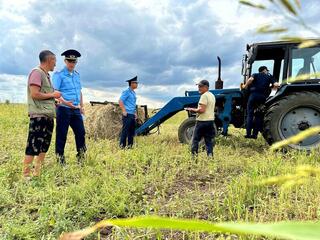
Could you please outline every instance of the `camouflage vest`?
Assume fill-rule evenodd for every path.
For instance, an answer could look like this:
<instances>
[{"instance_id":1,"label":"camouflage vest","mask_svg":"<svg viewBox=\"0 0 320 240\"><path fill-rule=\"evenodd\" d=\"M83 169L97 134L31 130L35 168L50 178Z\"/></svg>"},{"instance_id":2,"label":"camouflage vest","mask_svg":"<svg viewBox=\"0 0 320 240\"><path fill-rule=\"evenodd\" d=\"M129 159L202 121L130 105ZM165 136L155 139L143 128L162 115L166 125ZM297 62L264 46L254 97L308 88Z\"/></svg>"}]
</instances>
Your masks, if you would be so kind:
<instances>
[{"instance_id":1,"label":"camouflage vest","mask_svg":"<svg viewBox=\"0 0 320 240\"><path fill-rule=\"evenodd\" d=\"M55 116L55 102L54 98L47 99L43 100L38 100L34 99L31 97L31 93L29 85L28 85L27 89L28 103L28 112L29 116L41 116L43 115L52 118L56 117ZM40 67L36 67L30 72L34 71L38 71L41 75L41 83L40 92L45 93L50 93L54 92L54 89L47 75Z\"/></svg>"}]
</instances>

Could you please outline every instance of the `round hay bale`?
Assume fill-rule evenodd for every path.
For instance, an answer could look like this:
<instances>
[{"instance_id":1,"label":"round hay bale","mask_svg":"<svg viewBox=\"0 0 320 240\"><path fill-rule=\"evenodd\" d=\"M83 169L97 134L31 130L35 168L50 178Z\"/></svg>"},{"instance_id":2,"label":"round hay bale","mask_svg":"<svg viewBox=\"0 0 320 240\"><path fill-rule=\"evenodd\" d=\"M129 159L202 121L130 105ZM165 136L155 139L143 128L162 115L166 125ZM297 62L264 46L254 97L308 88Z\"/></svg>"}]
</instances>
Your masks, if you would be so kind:
<instances>
[{"instance_id":1,"label":"round hay bale","mask_svg":"<svg viewBox=\"0 0 320 240\"><path fill-rule=\"evenodd\" d=\"M89 138L100 139L113 139L118 138L122 125L122 116L120 107L112 104L106 105L98 105L90 106L92 105L86 107L86 116L85 123L86 133Z\"/></svg>"},{"instance_id":2,"label":"round hay bale","mask_svg":"<svg viewBox=\"0 0 320 240\"><path fill-rule=\"evenodd\" d=\"M85 112L86 118L84 122L85 123L86 133L89 138L98 139L115 139L119 138L120 133L122 126L122 113L120 107L117 105L111 103L106 105L99 105L99 104L91 106L89 104L85 106ZM144 112L143 108L138 108L138 117L137 122L142 123L145 121Z\"/></svg>"}]
</instances>

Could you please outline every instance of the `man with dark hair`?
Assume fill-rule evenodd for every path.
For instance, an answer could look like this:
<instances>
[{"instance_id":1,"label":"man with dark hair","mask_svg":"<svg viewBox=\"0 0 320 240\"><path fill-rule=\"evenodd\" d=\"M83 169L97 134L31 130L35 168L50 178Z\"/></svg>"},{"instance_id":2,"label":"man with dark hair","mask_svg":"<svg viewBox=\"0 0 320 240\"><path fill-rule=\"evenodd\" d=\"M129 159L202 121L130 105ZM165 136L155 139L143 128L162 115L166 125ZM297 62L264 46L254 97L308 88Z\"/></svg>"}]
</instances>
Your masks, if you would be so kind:
<instances>
[{"instance_id":1,"label":"man with dark hair","mask_svg":"<svg viewBox=\"0 0 320 240\"><path fill-rule=\"evenodd\" d=\"M27 92L28 98L28 114L30 119L28 136L24 162L23 163L23 175L27 178L31 177L31 171L30 167L36 155L33 176L39 176L44 159L50 145L54 125L55 109L55 98L59 98L61 96L60 92L54 90L50 78L49 71L53 71L56 64L56 56L50 51L46 50L39 53L40 66L34 68L29 75Z\"/></svg>"},{"instance_id":2,"label":"man with dark hair","mask_svg":"<svg viewBox=\"0 0 320 240\"><path fill-rule=\"evenodd\" d=\"M245 138L251 138L256 139L258 135L259 131L262 131L263 125L263 116L260 112L254 115L254 111L260 106L266 102L266 98L268 97L270 93L271 87L279 87L279 84L275 81L274 77L270 74L268 68L265 66L261 66L258 71L260 72L254 74L247 80L245 85L242 87L249 90L249 97L247 105L247 114L246 133ZM255 117L255 122L253 121Z\"/></svg>"},{"instance_id":3,"label":"man with dark hair","mask_svg":"<svg viewBox=\"0 0 320 240\"><path fill-rule=\"evenodd\" d=\"M82 88L80 80L80 74L74 69L77 63L77 59L82 55L76 50L70 49L60 54L65 57L64 61L66 66L60 71L54 73L53 80L55 89L61 91L62 95L59 99L60 103L57 107L57 115L56 138L56 150L57 160L61 165L65 165L65 161L64 150L67 138L68 129L70 125L74 133L76 145L77 155L76 155L78 163L82 165L86 151L85 138L85 130L83 120L84 108L82 92Z\"/></svg>"},{"instance_id":4,"label":"man with dark hair","mask_svg":"<svg viewBox=\"0 0 320 240\"><path fill-rule=\"evenodd\" d=\"M122 92L121 96L119 100L119 105L122 111L122 119L123 123L122 130L120 138L120 148L132 148L133 144L134 137L135 131L135 126L137 117L136 106L136 96L135 89L137 89L138 85L137 76L136 76L132 79L125 81L129 83L129 88Z\"/></svg>"},{"instance_id":5,"label":"man with dark hair","mask_svg":"<svg viewBox=\"0 0 320 240\"><path fill-rule=\"evenodd\" d=\"M40 52L39 57L40 63L42 63L46 62L49 57L51 56L55 56L55 54L48 50L44 50Z\"/></svg>"},{"instance_id":6,"label":"man with dark hair","mask_svg":"<svg viewBox=\"0 0 320 240\"><path fill-rule=\"evenodd\" d=\"M209 82L206 80L202 80L197 84L198 86L199 92L201 95L198 106L198 108L186 108L185 110L193 112L197 114L196 119L196 123L193 134L192 141L191 151L193 156L196 156L198 153L199 143L203 137L204 138L208 157L213 157L214 137L215 137L214 122L215 97L209 90Z\"/></svg>"}]
</instances>

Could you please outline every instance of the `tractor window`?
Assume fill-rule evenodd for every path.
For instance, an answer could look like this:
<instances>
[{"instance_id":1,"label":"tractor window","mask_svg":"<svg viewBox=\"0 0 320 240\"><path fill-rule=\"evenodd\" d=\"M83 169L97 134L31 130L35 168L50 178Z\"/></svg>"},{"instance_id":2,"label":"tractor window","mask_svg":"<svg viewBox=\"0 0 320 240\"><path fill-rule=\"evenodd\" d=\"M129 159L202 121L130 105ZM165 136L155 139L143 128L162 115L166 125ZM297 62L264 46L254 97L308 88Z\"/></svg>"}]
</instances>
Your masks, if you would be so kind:
<instances>
[{"instance_id":1,"label":"tractor window","mask_svg":"<svg viewBox=\"0 0 320 240\"><path fill-rule=\"evenodd\" d=\"M316 73L320 71L320 47L316 47L314 48L293 49L292 50L291 73L291 76L295 77L296 76L304 74L311 74ZM316 76L318 77L313 77L313 79L317 79L320 78L320 76Z\"/></svg>"},{"instance_id":2,"label":"tractor window","mask_svg":"<svg viewBox=\"0 0 320 240\"><path fill-rule=\"evenodd\" d=\"M269 69L271 74L273 74L274 64L274 60L257 60L253 63L252 68L251 75L255 73L258 73L258 70L260 66L265 66Z\"/></svg>"},{"instance_id":3,"label":"tractor window","mask_svg":"<svg viewBox=\"0 0 320 240\"><path fill-rule=\"evenodd\" d=\"M312 71L316 73L320 72L320 50L319 48L319 52L313 56L313 62L312 60L310 68L314 70ZM318 80L320 77L318 74L316 77L313 77L313 79L317 79L315 78L317 77Z\"/></svg>"},{"instance_id":4,"label":"tractor window","mask_svg":"<svg viewBox=\"0 0 320 240\"><path fill-rule=\"evenodd\" d=\"M303 73L304 60L301 58L294 58L296 59L292 59L292 76L297 76L303 74L302 71Z\"/></svg>"}]
</instances>

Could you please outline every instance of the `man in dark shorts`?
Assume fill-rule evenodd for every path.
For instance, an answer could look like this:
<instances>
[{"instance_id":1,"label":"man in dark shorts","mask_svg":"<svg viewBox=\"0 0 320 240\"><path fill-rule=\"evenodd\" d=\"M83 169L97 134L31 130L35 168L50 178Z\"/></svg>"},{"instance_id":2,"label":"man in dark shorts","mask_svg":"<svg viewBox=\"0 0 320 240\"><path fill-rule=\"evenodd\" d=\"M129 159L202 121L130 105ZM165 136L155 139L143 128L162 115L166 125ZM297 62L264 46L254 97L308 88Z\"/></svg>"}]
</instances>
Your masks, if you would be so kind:
<instances>
[{"instance_id":1,"label":"man in dark shorts","mask_svg":"<svg viewBox=\"0 0 320 240\"><path fill-rule=\"evenodd\" d=\"M28 136L24 162L23 163L23 175L27 178L31 177L31 171L30 167L35 157L35 160L33 176L39 176L44 159L50 145L52 133L54 127L55 107L55 98L59 98L61 96L60 92L54 90L50 78L49 71L53 71L56 64L56 59L55 54L48 50L45 50L39 53L40 66L34 68L29 75L28 80L27 94L28 98L28 114L30 119Z\"/></svg>"}]
</instances>

